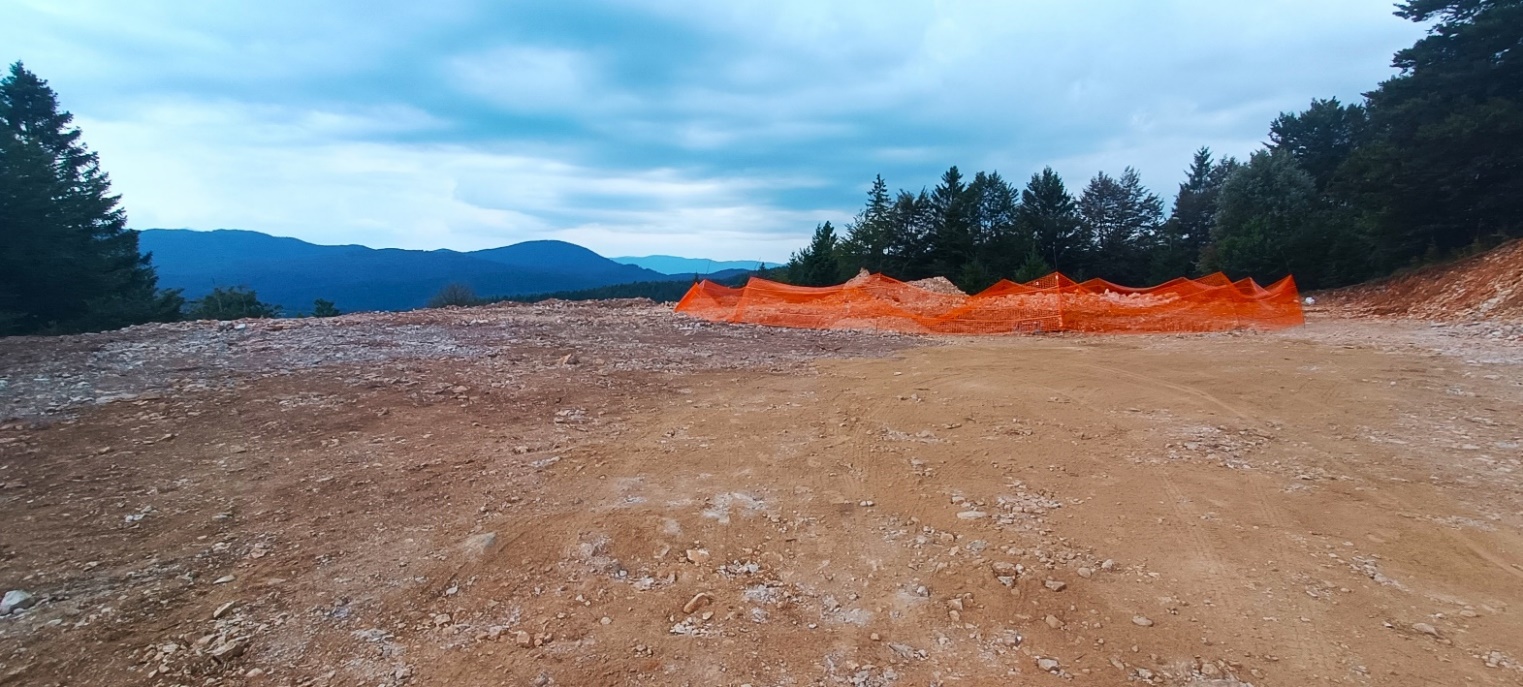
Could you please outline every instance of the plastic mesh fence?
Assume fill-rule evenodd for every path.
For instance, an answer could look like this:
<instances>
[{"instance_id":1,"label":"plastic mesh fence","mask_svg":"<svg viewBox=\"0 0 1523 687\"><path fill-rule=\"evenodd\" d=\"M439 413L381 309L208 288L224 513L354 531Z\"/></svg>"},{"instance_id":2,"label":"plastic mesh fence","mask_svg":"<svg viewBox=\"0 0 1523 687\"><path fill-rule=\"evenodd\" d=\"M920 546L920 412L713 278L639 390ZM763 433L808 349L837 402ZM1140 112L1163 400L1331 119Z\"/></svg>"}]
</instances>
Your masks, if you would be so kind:
<instances>
[{"instance_id":1,"label":"plastic mesh fence","mask_svg":"<svg viewBox=\"0 0 1523 687\"><path fill-rule=\"evenodd\" d=\"M1211 332L1244 329L1272 330L1305 324L1299 294L1291 276L1265 288L1248 279L1234 282L1219 273L1196 279L1179 278L1151 288L1130 288L1095 279L1080 283L1056 273L1023 284L1004 280L973 296L936 293L878 274L861 276L836 287L798 287L752 277L741 289L704 281L695 284L677 305L675 311L712 321L800 328L877 330L907 333L984 334L1069 331L1111 333Z\"/></svg>"}]
</instances>

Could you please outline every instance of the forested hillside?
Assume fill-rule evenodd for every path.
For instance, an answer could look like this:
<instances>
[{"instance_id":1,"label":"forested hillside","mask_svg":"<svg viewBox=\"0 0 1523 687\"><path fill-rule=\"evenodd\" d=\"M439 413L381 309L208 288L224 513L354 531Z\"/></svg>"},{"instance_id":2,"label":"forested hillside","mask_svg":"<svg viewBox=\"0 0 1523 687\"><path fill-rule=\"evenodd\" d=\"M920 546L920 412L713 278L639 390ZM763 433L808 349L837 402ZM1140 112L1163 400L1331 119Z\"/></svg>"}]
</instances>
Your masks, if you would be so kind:
<instances>
[{"instance_id":1,"label":"forested hillside","mask_svg":"<svg viewBox=\"0 0 1523 687\"><path fill-rule=\"evenodd\" d=\"M1128 167L1115 176L1101 171L1075 191L1050 167L1034 174L1019 190L996 172L965 173L951 166L933 189L891 191L881 175L873 181L865 206L839 236L829 222L819 225L810 244L793 256L786 274L791 282L807 285L834 284L863 268L906 280L942 274L972 292L1003 278L1027 280L1056 269L1078 279L1097 277L1136 286L1216 271L1267 282L1292 274L1303 289L1352 284L1410 266L1485 249L1523 232L1523 22L1523 3L1518 0L1410 0L1397 4L1397 16L1431 25L1427 36L1392 58L1399 73L1352 104L1333 98L1313 100L1304 111L1283 113L1267 126L1268 144L1245 159L1219 158L1201 147L1167 214L1161 197L1143 186L1137 171Z\"/></svg>"}]
</instances>

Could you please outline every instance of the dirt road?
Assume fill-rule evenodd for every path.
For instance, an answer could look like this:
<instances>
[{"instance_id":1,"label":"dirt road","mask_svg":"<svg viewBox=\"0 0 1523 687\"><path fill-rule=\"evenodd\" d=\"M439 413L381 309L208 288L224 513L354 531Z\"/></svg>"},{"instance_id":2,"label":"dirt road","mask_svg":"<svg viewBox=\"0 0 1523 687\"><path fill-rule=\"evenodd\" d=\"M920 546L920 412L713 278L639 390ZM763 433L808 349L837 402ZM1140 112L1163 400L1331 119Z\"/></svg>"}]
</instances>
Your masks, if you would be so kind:
<instances>
[{"instance_id":1,"label":"dirt road","mask_svg":"<svg viewBox=\"0 0 1523 687\"><path fill-rule=\"evenodd\" d=\"M1315 319L1307 328L1270 335L912 339L699 327L650 307L616 315L593 307L548 315L503 307L440 316L426 325L491 353L419 356L394 346L384 359L302 366L297 372L267 375L258 362L214 372L226 383L170 389L39 413L0 428L0 587L35 593L38 605L0 620L0 685L189 685L1045 685L1401 685L1523 685L1523 345L1407 323ZM61 364L0 347L13 381L51 364L84 376L99 356ZM500 332L532 330L537 338L490 346ZM188 334L179 330L132 339L136 347ZM267 335L278 350L301 329Z\"/></svg>"}]
</instances>

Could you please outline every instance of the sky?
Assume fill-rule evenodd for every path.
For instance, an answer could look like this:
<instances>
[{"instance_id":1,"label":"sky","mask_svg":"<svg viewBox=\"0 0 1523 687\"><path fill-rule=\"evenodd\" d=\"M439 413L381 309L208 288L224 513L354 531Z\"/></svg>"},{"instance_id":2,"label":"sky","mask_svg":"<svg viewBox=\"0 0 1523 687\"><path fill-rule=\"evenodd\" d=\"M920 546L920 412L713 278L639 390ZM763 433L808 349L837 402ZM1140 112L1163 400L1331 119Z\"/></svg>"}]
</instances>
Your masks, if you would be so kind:
<instances>
[{"instance_id":1,"label":"sky","mask_svg":"<svg viewBox=\"0 0 1523 687\"><path fill-rule=\"evenodd\" d=\"M1422 36L1423 27L1393 17L1391 0L1112 0L895 1L759 0L427 0L261 0L0 0L0 61L22 61L55 89L110 175L135 228L249 229L326 244L471 250L536 239L571 240L608 256L669 254L716 259L785 260L823 220L841 225L860 209L875 173L893 189L933 187L945 169L997 171L1018 186L1046 165L1058 171L1075 194L1099 170L1116 175L1129 165L1169 204L1196 148L1243 158L1264 143L1270 120L1322 96L1352 101L1392 74L1391 54Z\"/></svg>"}]
</instances>

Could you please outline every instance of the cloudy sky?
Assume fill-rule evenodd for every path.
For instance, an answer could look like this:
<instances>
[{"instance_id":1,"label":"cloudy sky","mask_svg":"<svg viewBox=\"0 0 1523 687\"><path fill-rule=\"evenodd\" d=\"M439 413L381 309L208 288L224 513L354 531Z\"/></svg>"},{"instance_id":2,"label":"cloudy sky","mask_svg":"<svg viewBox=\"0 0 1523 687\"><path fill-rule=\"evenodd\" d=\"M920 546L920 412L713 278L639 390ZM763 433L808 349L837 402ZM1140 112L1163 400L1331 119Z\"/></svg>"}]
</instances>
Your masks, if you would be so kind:
<instances>
[{"instance_id":1,"label":"cloudy sky","mask_svg":"<svg viewBox=\"0 0 1523 687\"><path fill-rule=\"evenodd\" d=\"M22 60L56 89L110 173L136 227L246 228L323 243L358 243L381 247L476 249L543 237L575 241L607 255L666 253L721 259L785 259L821 220L841 222L856 212L875 173L897 189L931 186L948 166L997 171L1017 183L1050 164L1077 190L1096 172L1135 166L1152 188L1169 200L1196 147L1244 157L1264 140L1270 118L1321 96L1352 100L1390 74L1390 54L1419 38L1423 29L1392 16L1391 0L1010 0L925 2L793 0L427 0L222 1L0 0L0 61Z\"/></svg>"}]
</instances>

